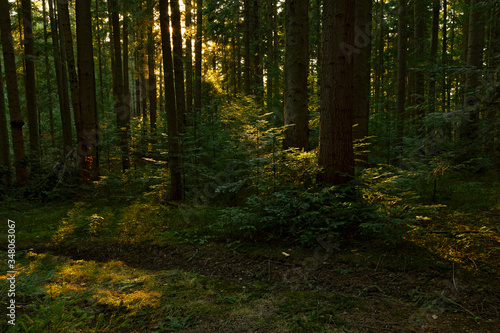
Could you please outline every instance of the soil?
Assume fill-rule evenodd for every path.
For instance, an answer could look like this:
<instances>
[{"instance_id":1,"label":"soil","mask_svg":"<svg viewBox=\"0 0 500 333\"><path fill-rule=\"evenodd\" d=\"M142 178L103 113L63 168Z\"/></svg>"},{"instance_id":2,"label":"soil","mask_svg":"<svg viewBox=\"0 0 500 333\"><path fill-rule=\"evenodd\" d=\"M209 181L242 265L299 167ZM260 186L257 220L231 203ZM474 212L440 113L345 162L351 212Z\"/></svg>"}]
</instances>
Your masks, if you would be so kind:
<instances>
[{"instance_id":1,"label":"soil","mask_svg":"<svg viewBox=\"0 0 500 333\"><path fill-rule=\"evenodd\" d=\"M319 247L313 251L270 246L266 249L244 246L236 250L218 244L190 245L182 244L176 245L135 244L100 242L87 242L63 247L51 247L37 248L36 251L47 251L77 259L100 261L119 260L132 267L150 270L163 270L176 269L193 272L218 279L245 283L251 281L262 281L270 286L270 292L277 295L292 290L339 293L347 296L360 297L365 307L340 314L341 318L349 322L346 326L350 330L364 332L500 332L500 296L498 274L478 271L469 271L408 243L389 248L376 244L350 244ZM218 332L224 324L222 319L220 323L201 323L185 332ZM241 332L256 332L250 328Z\"/></svg>"}]
</instances>

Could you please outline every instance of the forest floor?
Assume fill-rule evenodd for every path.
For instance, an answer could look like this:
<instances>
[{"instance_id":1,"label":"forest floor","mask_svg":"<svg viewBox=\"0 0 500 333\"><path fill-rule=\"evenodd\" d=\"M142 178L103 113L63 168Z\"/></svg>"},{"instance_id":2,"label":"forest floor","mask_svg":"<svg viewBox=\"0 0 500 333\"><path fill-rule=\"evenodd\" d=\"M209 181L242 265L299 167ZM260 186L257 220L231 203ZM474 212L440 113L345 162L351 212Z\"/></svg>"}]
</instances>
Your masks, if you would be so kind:
<instances>
[{"instance_id":1,"label":"forest floor","mask_svg":"<svg viewBox=\"0 0 500 333\"><path fill-rule=\"evenodd\" d=\"M17 308L16 326L8 326L4 318L0 324L0 330L8 332L345 332L500 332L500 214L490 209L471 212L443 211L437 219L425 220L394 243L388 244L374 240L342 242L319 242L316 248L306 249L285 242L270 244L264 242L223 242L211 238L192 225L183 226L178 209L130 199L39 204L20 202L0 203L0 218L16 220L17 272L16 300ZM0 243L0 274L7 273L6 229L2 225ZM1 284L1 307L5 312L7 285ZM209 221L218 211L208 208L202 215Z\"/></svg>"}]
</instances>

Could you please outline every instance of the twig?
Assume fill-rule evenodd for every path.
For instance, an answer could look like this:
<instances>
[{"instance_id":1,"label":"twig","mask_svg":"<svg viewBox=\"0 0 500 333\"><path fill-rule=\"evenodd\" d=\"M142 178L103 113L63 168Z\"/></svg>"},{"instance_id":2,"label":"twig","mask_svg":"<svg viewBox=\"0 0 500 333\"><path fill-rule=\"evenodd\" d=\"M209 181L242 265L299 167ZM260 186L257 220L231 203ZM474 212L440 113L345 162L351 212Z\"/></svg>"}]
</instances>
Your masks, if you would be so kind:
<instances>
[{"instance_id":1,"label":"twig","mask_svg":"<svg viewBox=\"0 0 500 333\"><path fill-rule=\"evenodd\" d=\"M479 317L469 310L460 304L448 298L442 294L441 293L442 298L447 301L459 307L471 315L475 318L479 318Z\"/></svg>"},{"instance_id":2,"label":"twig","mask_svg":"<svg viewBox=\"0 0 500 333\"><path fill-rule=\"evenodd\" d=\"M455 274L454 261L453 264L453 269L452 278L453 284L456 290L457 291L458 291L457 284L456 286Z\"/></svg>"}]
</instances>

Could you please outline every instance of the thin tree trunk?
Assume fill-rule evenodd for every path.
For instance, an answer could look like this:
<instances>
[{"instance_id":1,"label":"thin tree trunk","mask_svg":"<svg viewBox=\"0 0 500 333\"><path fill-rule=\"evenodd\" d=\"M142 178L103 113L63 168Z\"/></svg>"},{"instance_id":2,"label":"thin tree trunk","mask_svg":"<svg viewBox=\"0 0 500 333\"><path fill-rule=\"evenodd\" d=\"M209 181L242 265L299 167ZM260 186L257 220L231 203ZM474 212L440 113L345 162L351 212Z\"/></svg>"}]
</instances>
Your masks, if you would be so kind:
<instances>
[{"instance_id":1,"label":"thin tree trunk","mask_svg":"<svg viewBox=\"0 0 500 333\"><path fill-rule=\"evenodd\" d=\"M8 133L8 127L7 122L5 101L2 68L1 61L0 63L0 167L3 167L0 171L1 178L0 179L4 184L8 186L12 182L11 173L11 166L10 151Z\"/></svg>"},{"instance_id":2,"label":"thin tree trunk","mask_svg":"<svg viewBox=\"0 0 500 333\"><path fill-rule=\"evenodd\" d=\"M96 29L98 48L98 57L99 79L99 87L100 89L99 93L100 101L99 106L101 109L101 113L104 114L104 96L103 77L102 54L101 30L100 26L99 11L99 4L100 0L96 0L95 2L96 10Z\"/></svg>"},{"instance_id":3,"label":"thin tree trunk","mask_svg":"<svg viewBox=\"0 0 500 333\"><path fill-rule=\"evenodd\" d=\"M405 105L406 91L406 64L407 42L407 29L406 16L407 0L399 0L398 31L398 62L397 81L396 104L396 112L397 122L396 132L397 137L396 140L400 149L402 148L402 140L404 133L404 123L406 119Z\"/></svg>"},{"instance_id":4,"label":"thin tree trunk","mask_svg":"<svg viewBox=\"0 0 500 333\"><path fill-rule=\"evenodd\" d=\"M48 52L45 52L45 72L47 88L48 102L49 119L50 125L51 142L52 148L55 148L55 133L53 115L52 87L50 76L51 78L50 72L49 59ZM44 43L45 48L48 50L48 40L47 23L46 19L47 15L46 8L46 1L42 0L43 18Z\"/></svg>"},{"instance_id":5,"label":"thin tree trunk","mask_svg":"<svg viewBox=\"0 0 500 333\"><path fill-rule=\"evenodd\" d=\"M123 69L121 43L119 10L117 0L109 0L108 5L112 21L112 25L114 56L114 90L114 111L116 118L118 134L120 141L119 145L121 150L122 167L123 173L130 168L129 147L130 114L130 106L127 100L127 95L124 89Z\"/></svg>"},{"instance_id":6,"label":"thin tree trunk","mask_svg":"<svg viewBox=\"0 0 500 333\"><path fill-rule=\"evenodd\" d=\"M49 14L51 22L51 34L55 68L59 103L62 128L63 146L63 156L66 156L73 148L72 132L71 113L69 101L66 64L66 60L63 52L63 48L60 44L61 39L59 35L58 26L59 25L56 19L54 9L53 0L48 0L49 4Z\"/></svg>"},{"instance_id":7,"label":"thin tree trunk","mask_svg":"<svg viewBox=\"0 0 500 333\"><path fill-rule=\"evenodd\" d=\"M76 134L78 145L83 139L82 133L81 114L80 101L79 84L75 59L74 53L73 42L68 6L68 0L58 0L58 9L61 26L61 30L63 35L63 41L66 57L69 75L71 97Z\"/></svg>"},{"instance_id":8,"label":"thin tree trunk","mask_svg":"<svg viewBox=\"0 0 500 333\"><path fill-rule=\"evenodd\" d=\"M413 5L415 21L414 22L414 36L413 34L414 60L418 66L414 73L413 101L415 106L415 122L417 135L423 134L422 119L425 115L425 110L424 106L425 98L425 79L423 71L419 68L425 61L425 55L424 44L426 28L424 17L428 14L426 2L421 1L414 1Z\"/></svg>"},{"instance_id":9,"label":"thin tree trunk","mask_svg":"<svg viewBox=\"0 0 500 333\"><path fill-rule=\"evenodd\" d=\"M197 0L197 28L195 46L195 75L194 98L194 106L195 110L194 115L194 125L195 137L196 135L196 116L201 112L202 102L201 88L202 74L202 56L203 34L203 0Z\"/></svg>"},{"instance_id":10,"label":"thin tree trunk","mask_svg":"<svg viewBox=\"0 0 500 333\"><path fill-rule=\"evenodd\" d=\"M178 121L178 129L181 134L184 128L186 107L185 98L184 80L183 61L182 33L181 26L181 19L179 5L179 0L170 0L170 4L172 19L172 31L173 53L173 59L175 78L176 104Z\"/></svg>"},{"instance_id":11,"label":"thin tree trunk","mask_svg":"<svg viewBox=\"0 0 500 333\"><path fill-rule=\"evenodd\" d=\"M28 170L24 162L25 154L24 139L22 130L24 123L21 112L18 88L18 83L16 71L16 64L10 18L9 0L0 0L0 19L1 41L4 58L4 63L9 107L10 115L10 123L14 154L14 163L16 170L16 182L20 185L24 185L28 183Z\"/></svg>"},{"instance_id":12,"label":"thin tree trunk","mask_svg":"<svg viewBox=\"0 0 500 333\"><path fill-rule=\"evenodd\" d=\"M99 176L99 172L97 156L98 134L98 129L96 103L95 78L94 66L92 32L91 0L76 0L76 25L77 43L78 65L79 89L81 113L82 141L78 142L78 154L80 158L81 172L81 177L83 181L91 181L98 180Z\"/></svg>"},{"instance_id":13,"label":"thin tree trunk","mask_svg":"<svg viewBox=\"0 0 500 333\"><path fill-rule=\"evenodd\" d=\"M171 184L170 193L170 199L175 201L182 200L182 185L180 167L180 163L178 137L178 119L176 110L175 95L174 78L172 54L170 38L170 22L168 11L168 0L159 0L160 14L160 25L162 44L164 72L165 84L165 99L167 115L169 152L169 164ZM197 8L201 12L201 6Z\"/></svg>"},{"instance_id":14,"label":"thin tree trunk","mask_svg":"<svg viewBox=\"0 0 500 333\"><path fill-rule=\"evenodd\" d=\"M250 56L251 52L250 47L251 43L250 30L251 25L250 24L250 0L244 0L244 6L243 10L244 18L244 52L243 56L244 62L244 92L247 96L251 94L251 89Z\"/></svg>"},{"instance_id":15,"label":"thin tree trunk","mask_svg":"<svg viewBox=\"0 0 500 333\"><path fill-rule=\"evenodd\" d=\"M192 125L193 94L193 67L192 44L192 9L191 0L184 0L186 9L185 15L187 35L186 42L186 105L187 125Z\"/></svg>"},{"instance_id":16,"label":"thin tree trunk","mask_svg":"<svg viewBox=\"0 0 500 333\"><path fill-rule=\"evenodd\" d=\"M157 107L157 99L156 78L155 69L156 65L155 60L155 43L153 33L153 25L151 24L148 28L148 42L147 46L148 58L148 70L149 74L148 83L148 94L149 106L150 124L150 128L153 133L156 129ZM153 18L153 10L152 6L150 14Z\"/></svg>"},{"instance_id":17,"label":"thin tree trunk","mask_svg":"<svg viewBox=\"0 0 500 333\"><path fill-rule=\"evenodd\" d=\"M308 107L308 84L309 50L308 46L309 42L308 17L308 0L287 0L285 4L286 32L285 59L285 97L284 118L286 129L283 143L284 149L293 148L308 150L309 146Z\"/></svg>"},{"instance_id":18,"label":"thin tree trunk","mask_svg":"<svg viewBox=\"0 0 500 333\"><path fill-rule=\"evenodd\" d=\"M433 0L433 6L432 25L431 34L430 55L430 59L437 59L438 40L439 24L440 4L440 0ZM436 111L436 75L435 70L432 70L430 75L429 82L429 89L428 87L429 95L429 112L432 113Z\"/></svg>"},{"instance_id":19,"label":"thin tree trunk","mask_svg":"<svg viewBox=\"0 0 500 333\"><path fill-rule=\"evenodd\" d=\"M31 4L31 0L22 0L22 8L24 32L25 76L25 93L28 124L30 148L30 152L33 156L33 167L38 169L40 161L40 153L39 132L38 121L37 100L36 89L34 41Z\"/></svg>"}]
</instances>

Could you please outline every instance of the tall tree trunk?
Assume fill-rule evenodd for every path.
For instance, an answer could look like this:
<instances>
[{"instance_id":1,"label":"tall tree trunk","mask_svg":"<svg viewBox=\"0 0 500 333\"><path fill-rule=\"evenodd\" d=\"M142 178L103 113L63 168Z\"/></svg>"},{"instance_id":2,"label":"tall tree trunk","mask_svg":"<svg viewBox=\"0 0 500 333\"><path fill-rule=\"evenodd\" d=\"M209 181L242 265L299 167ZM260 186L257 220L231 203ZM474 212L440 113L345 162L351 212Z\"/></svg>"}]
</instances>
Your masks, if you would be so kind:
<instances>
[{"instance_id":1,"label":"tall tree trunk","mask_svg":"<svg viewBox=\"0 0 500 333\"><path fill-rule=\"evenodd\" d=\"M406 65L407 43L407 29L406 16L407 0L399 0L398 17L398 60L397 81L396 104L396 114L397 120L396 133L397 137L396 140L400 149L402 148L402 139L404 135L404 123L406 119L405 105L406 91ZM400 152L399 161L401 163L401 150Z\"/></svg>"},{"instance_id":2,"label":"tall tree trunk","mask_svg":"<svg viewBox=\"0 0 500 333\"><path fill-rule=\"evenodd\" d=\"M482 67L483 61L483 53L485 42L485 28L484 13L481 0L471 0L471 5L469 19L469 32L467 58L467 65L471 69L467 71L465 85L465 97L464 106L469 115L469 123L464 125L464 137L472 140L477 138L479 112L478 105L480 101L477 92L480 82L481 75L479 71Z\"/></svg>"},{"instance_id":3,"label":"tall tree trunk","mask_svg":"<svg viewBox=\"0 0 500 333\"><path fill-rule=\"evenodd\" d=\"M63 48L60 42L61 38L58 29L58 25L54 9L53 0L49 0L49 14L51 22L51 34L55 69L59 104L62 128L63 146L63 156L66 156L73 148L72 132L71 113L68 92L67 72L66 65L66 59L63 52Z\"/></svg>"},{"instance_id":4,"label":"tall tree trunk","mask_svg":"<svg viewBox=\"0 0 500 333\"><path fill-rule=\"evenodd\" d=\"M360 52L355 52L353 56L354 66L354 82L356 82L356 89L354 89L354 116L353 140L357 140L362 139L368 136L370 102L371 64L370 66L371 51L371 45L372 7L372 0L356 0L355 21L356 32L354 46ZM367 161L367 155L363 154L363 160Z\"/></svg>"},{"instance_id":5,"label":"tall tree trunk","mask_svg":"<svg viewBox=\"0 0 500 333\"><path fill-rule=\"evenodd\" d=\"M82 181L94 180L98 180L99 176L99 172L97 156L98 134L98 128L96 104L95 76L94 69L93 46L92 41L91 0L76 0L76 25L77 43L78 65L79 89L81 111L82 141L78 143L78 153L80 160Z\"/></svg>"},{"instance_id":6,"label":"tall tree trunk","mask_svg":"<svg viewBox=\"0 0 500 333\"><path fill-rule=\"evenodd\" d=\"M50 130L51 142L52 148L55 148L55 133L53 115L52 87L51 83L51 79L48 52L45 52L45 72L47 89L48 101L49 120L50 124ZM44 41L44 45L47 51L49 48L48 39L47 24L46 17L47 19L46 0L42 0L43 20Z\"/></svg>"},{"instance_id":7,"label":"tall tree trunk","mask_svg":"<svg viewBox=\"0 0 500 333\"><path fill-rule=\"evenodd\" d=\"M155 42L153 34L153 24L150 24L148 28L148 41L147 45L148 59L148 96L149 104L150 126L151 131L154 132L156 129L157 107L157 99L156 78L155 69L156 65L155 60ZM153 22L153 6L151 3L151 9L150 14Z\"/></svg>"},{"instance_id":8,"label":"tall tree trunk","mask_svg":"<svg viewBox=\"0 0 500 333\"><path fill-rule=\"evenodd\" d=\"M197 26L195 46L195 74L194 97L194 121L193 119L194 126L195 136L196 134L196 115L201 112L202 102L201 84L202 80L202 60L203 30L203 0L197 0L197 18L196 22Z\"/></svg>"},{"instance_id":9,"label":"tall tree trunk","mask_svg":"<svg viewBox=\"0 0 500 333\"><path fill-rule=\"evenodd\" d=\"M129 68L129 18L128 13L124 13L123 24L123 28L122 26L123 32L123 84L124 102L126 103L126 107L128 111L128 119L125 119L128 128L130 128L131 103L130 81ZM129 139L127 137L127 142Z\"/></svg>"},{"instance_id":10,"label":"tall tree trunk","mask_svg":"<svg viewBox=\"0 0 500 333\"><path fill-rule=\"evenodd\" d=\"M76 134L78 145L83 139L82 133L81 114L79 84L77 71L74 53L72 32L68 6L68 0L58 0L58 11L61 25L61 29L63 36L63 43L68 67L69 78L71 97Z\"/></svg>"},{"instance_id":11,"label":"tall tree trunk","mask_svg":"<svg viewBox=\"0 0 500 333\"><path fill-rule=\"evenodd\" d=\"M167 114L168 132L169 156L169 164L171 185L170 192L170 200L182 200L182 185L180 167L180 163L178 137L178 119L176 109L173 64L170 37L170 22L168 10L168 0L159 0L160 22L161 37L162 41L163 60L165 84L165 102ZM197 8L201 12L201 6Z\"/></svg>"},{"instance_id":12,"label":"tall tree trunk","mask_svg":"<svg viewBox=\"0 0 500 333\"><path fill-rule=\"evenodd\" d=\"M442 65L446 72L442 76L442 101L443 111L448 111L446 105L447 101L448 83L448 71L447 67L448 63L447 58L448 38L447 34L448 20L448 0L443 0L443 13L442 36L442 50L441 59Z\"/></svg>"},{"instance_id":13,"label":"tall tree trunk","mask_svg":"<svg viewBox=\"0 0 500 333\"><path fill-rule=\"evenodd\" d=\"M461 62L464 67L467 66L468 51L469 37L469 31L470 23L469 25L470 17L470 8L471 0L465 0L465 5L463 18L462 31L462 51ZM463 105L465 100L466 92L465 84L466 78L466 74L462 73L460 89L461 105Z\"/></svg>"},{"instance_id":14,"label":"tall tree trunk","mask_svg":"<svg viewBox=\"0 0 500 333\"><path fill-rule=\"evenodd\" d=\"M129 149L130 112L130 106L127 100L127 96L124 90L123 69L120 30L121 32L119 13L119 9L117 0L109 0L108 5L112 21L112 25L114 57L114 66L113 70L114 74L114 111L116 118L119 140L120 138L120 143L119 143L122 155L122 170L124 172L130 168Z\"/></svg>"},{"instance_id":15,"label":"tall tree trunk","mask_svg":"<svg viewBox=\"0 0 500 333\"><path fill-rule=\"evenodd\" d=\"M425 61L425 54L424 43L426 30L424 17L428 14L427 6L425 2L421 1L413 1L414 17L414 36L413 34L414 59L417 69L414 73L413 100L415 107L415 122L417 135L423 134L421 121L425 114L424 101L425 103L425 79L423 71L418 67L421 67Z\"/></svg>"},{"instance_id":16,"label":"tall tree trunk","mask_svg":"<svg viewBox=\"0 0 500 333\"><path fill-rule=\"evenodd\" d=\"M273 33L277 33L273 29L274 15L274 11L273 9L275 0L267 0L267 29L266 42L267 50L266 87L266 100L268 111L272 111L273 96L274 90L274 69L275 63L273 39Z\"/></svg>"},{"instance_id":17,"label":"tall tree trunk","mask_svg":"<svg viewBox=\"0 0 500 333\"><path fill-rule=\"evenodd\" d=\"M261 34L260 19L260 0L252 0L252 16L251 21L252 25L251 29L253 49L253 60L252 64L253 70L252 69L253 75L253 82L256 97L259 102L262 102L263 98L263 73L261 51L261 42L263 38ZM308 4L308 0L298 0L301 2L306 1ZM306 23L306 28L308 25ZM304 13L307 14L307 11Z\"/></svg>"},{"instance_id":18,"label":"tall tree trunk","mask_svg":"<svg viewBox=\"0 0 500 333\"><path fill-rule=\"evenodd\" d=\"M354 179L354 158L352 134L354 88L353 84L354 74L353 62L347 51L350 46L354 45L355 9L349 0L324 1L323 24L323 48L320 127L319 164L325 170L318 178L325 183L342 184L348 183Z\"/></svg>"},{"instance_id":19,"label":"tall tree trunk","mask_svg":"<svg viewBox=\"0 0 500 333\"><path fill-rule=\"evenodd\" d=\"M379 0L379 7L378 26L379 24L378 32L377 57L375 75L376 78L374 83L375 107L375 114L379 114L380 105L382 100L380 91L383 84L384 50L385 46L384 39L384 5L384 0Z\"/></svg>"},{"instance_id":20,"label":"tall tree trunk","mask_svg":"<svg viewBox=\"0 0 500 333\"><path fill-rule=\"evenodd\" d=\"M193 94L193 67L192 44L192 9L191 0L184 0L186 9L185 15L187 35L186 40L186 115L188 116L187 121L187 125L192 125Z\"/></svg>"},{"instance_id":21,"label":"tall tree trunk","mask_svg":"<svg viewBox=\"0 0 500 333\"><path fill-rule=\"evenodd\" d=\"M16 182L20 185L24 185L28 183L28 171L24 160L25 156L24 138L22 129L24 122L22 117L19 98L17 74L16 73L16 65L13 41L11 29L9 0L0 0L0 19L1 41L4 58L4 62L10 116L10 121L11 131L14 153L14 163L16 170Z\"/></svg>"},{"instance_id":22,"label":"tall tree trunk","mask_svg":"<svg viewBox=\"0 0 500 333\"><path fill-rule=\"evenodd\" d=\"M170 4L172 21L172 31L173 53L173 59L175 78L176 104L178 121L178 129L181 134L184 128L186 107L185 98L184 80L183 59L182 34L181 25L181 18L179 4L179 0L170 0Z\"/></svg>"},{"instance_id":23,"label":"tall tree trunk","mask_svg":"<svg viewBox=\"0 0 500 333\"><path fill-rule=\"evenodd\" d=\"M10 185L12 180L11 175L11 167L10 150L9 143L7 122L5 101L2 68L1 61L0 64L0 167L2 167L0 174L1 178L0 179L6 185Z\"/></svg>"},{"instance_id":24,"label":"tall tree trunk","mask_svg":"<svg viewBox=\"0 0 500 333\"><path fill-rule=\"evenodd\" d=\"M100 26L99 9L99 4L100 0L95 0L96 14L96 23L98 50L98 57L99 79L99 89L100 87L99 93L101 113L104 114L104 96L103 77L102 54L101 30Z\"/></svg>"},{"instance_id":25,"label":"tall tree trunk","mask_svg":"<svg viewBox=\"0 0 500 333\"><path fill-rule=\"evenodd\" d=\"M294 148L309 150L308 103L308 83L309 51L308 46L309 42L308 17L308 0L287 0L285 3L286 33L285 56L285 98L284 117L286 129L283 143L284 149Z\"/></svg>"},{"instance_id":26,"label":"tall tree trunk","mask_svg":"<svg viewBox=\"0 0 500 333\"><path fill-rule=\"evenodd\" d=\"M251 15L250 6L251 0L244 0L243 10L244 20L244 52L243 56L244 66L244 92L247 96L251 94L251 85L250 60L251 48L250 50L251 44L250 28L251 26L250 21Z\"/></svg>"},{"instance_id":27,"label":"tall tree trunk","mask_svg":"<svg viewBox=\"0 0 500 333\"><path fill-rule=\"evenodd\" d=\"M38 120L37 101L36 90L34 41L31 2L30 0L22 0L22 7L24 34L25 74L25 93L27 112L29 134L30 152L33 156L33 165L35 168L39 167L40 157L40 148L39 137Z\"/></svg>"},{"instance_id":28,"label":"tall tree trunk","mask_svg":"<svg viewBox=\"0 0 500 333\"><path fill-rule=\"evenodd\" d=\"M431 36L430 53L430 59L437 59L438 40L439 24L440 4L440 0L433 0L433 8ZM435 69L433 69L430 74L428 92L429 90L429 112L432 113L436 111L436 76Z\"/></svg>"}]
</instances>

